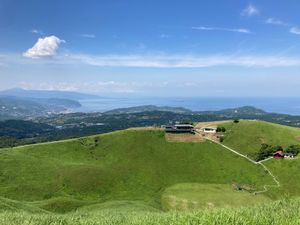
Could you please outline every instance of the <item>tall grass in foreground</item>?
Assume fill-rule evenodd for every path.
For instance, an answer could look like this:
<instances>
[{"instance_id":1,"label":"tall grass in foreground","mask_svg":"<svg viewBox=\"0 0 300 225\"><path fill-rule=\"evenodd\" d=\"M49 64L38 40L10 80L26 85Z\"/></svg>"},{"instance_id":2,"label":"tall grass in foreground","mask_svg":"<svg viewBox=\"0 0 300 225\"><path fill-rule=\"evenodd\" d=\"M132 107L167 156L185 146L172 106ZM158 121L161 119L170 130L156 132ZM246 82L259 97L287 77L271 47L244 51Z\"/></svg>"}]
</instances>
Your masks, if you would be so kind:
<instances>
[{"instance_id":1,"label":"tall grass in foreground","mask_svg":"<svg viewBox=\"0 0 300 225\"><path fill-rule=\"evenodd\" d=\"M239 208L235 209L231 208L224 209L208 210L192 212L171 212L165 213L143 212L139 212L117 211L113 209L86 213L76 212L63 215L53 214L31 214L23 212L19 213L13 212L4 212L0 213L0 225L126 225L199 225L207 225L211 224L218 225L230 224L237 225L293 225L300 224L300 199L294 200L284 200L249 208Z\"/></svg>"}]
</instances>

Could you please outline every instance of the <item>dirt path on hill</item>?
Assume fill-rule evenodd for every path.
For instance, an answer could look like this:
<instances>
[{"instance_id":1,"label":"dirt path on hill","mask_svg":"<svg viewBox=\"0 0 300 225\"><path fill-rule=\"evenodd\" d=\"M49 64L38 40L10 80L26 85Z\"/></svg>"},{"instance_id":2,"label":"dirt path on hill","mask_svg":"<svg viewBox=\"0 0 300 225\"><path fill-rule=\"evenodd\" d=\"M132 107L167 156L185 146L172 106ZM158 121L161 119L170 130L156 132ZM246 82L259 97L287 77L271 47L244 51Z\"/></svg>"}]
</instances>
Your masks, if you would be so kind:
<instances>
[{"instance_id":1,"label":"dirt path on hill","mask_svg":"<svg viewBox=\"0 0 300 225\"><path fill-rule=\"evenodd\" d=\"M257 162L253 160L245 155L242 154L227 146L217 141L207 138L206 139L208 140L222 146L223 147L228 150L232 152L237 155L246 159L252 163L256 165L261 165L268 173L272 178L273 180L276 184L274 185L265 185L263 186L264 190L258 191L257 191L253 193L254 195L264 193L268 191L269 189L267 188L276 187L274 188L279 188L281 185L277 177L272 173L268 167L263 164L263 162L269 160L273 158L271 157L268 158Z\"/></svg>"}]
</instances>

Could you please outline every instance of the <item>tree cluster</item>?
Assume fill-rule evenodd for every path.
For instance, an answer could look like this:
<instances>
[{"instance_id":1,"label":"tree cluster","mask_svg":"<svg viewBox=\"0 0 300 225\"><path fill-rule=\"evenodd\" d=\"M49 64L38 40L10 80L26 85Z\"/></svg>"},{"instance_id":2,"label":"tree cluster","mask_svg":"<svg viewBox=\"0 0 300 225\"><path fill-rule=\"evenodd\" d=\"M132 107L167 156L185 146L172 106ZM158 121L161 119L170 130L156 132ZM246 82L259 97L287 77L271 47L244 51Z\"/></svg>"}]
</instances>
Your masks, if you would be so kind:
<instances>
[{"instance_id":1,"label":"tree cluster","mask_svg":"<svg viewBox=\"0 0 300 225\"><path fill-rule=\"evenodd\" d=\"M217 127L216 132L225 132L226 130L226 128L224 127Z\"/></svg>"},{"instance_id":2,"label":"tree cluster","mask_svg":"<svg viewBox=\"0 0 300 225\"><path fill-rule=\"evenodd\" d=\"M257 161L259 161L267 158L273 156L273 154L277 151L283 151L283 149L282 146L276 145L274 145L262 144L259 152L254 155L254 159ZM300 152L300 145L289 145L284 151L285 153L290 153L294 155L295 156L299 154Z\"/></svg>"},{"instance_id":3,"label":"tree cluster","mask_svg":"<svg viewBox=\"0 0 300 225\"><path fill-rule=\"evenodd\" d=\"M255 154L254 159L257 161L259 161L267 158L274 155L272 154L277 151L281 151L283 150L282 146L276 145L275 146L266 144L264 144L266 143L262 144L260 149L258 153Z\"/></svg>"},{"instance_id":4,"label":"tree cluster","mask_svg":"<svg viewBox=\"0 0 300 225\"><path fill-rule=\"evenodd\" d=\"M295 156L299 154L300 152L300 145L290 145L285 151L285 152L293 154Z\"/></svg>"}]
</instances>

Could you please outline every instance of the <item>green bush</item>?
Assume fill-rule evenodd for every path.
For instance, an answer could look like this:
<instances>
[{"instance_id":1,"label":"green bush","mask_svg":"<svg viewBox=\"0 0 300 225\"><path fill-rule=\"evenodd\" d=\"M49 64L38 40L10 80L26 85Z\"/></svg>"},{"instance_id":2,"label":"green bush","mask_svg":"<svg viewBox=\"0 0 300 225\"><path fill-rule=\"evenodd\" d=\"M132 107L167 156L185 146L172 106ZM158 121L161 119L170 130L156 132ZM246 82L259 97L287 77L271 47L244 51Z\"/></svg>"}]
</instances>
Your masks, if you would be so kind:
<instances>
[{"instance_id":1,"label":"green bush","mask_svg":"<svg viewBox=\"0 0 300 225\"><path fill-rule=\"evenodd\" d=\"M218 126L220 127L217 127L216 131L219 132L225 132L226 130L226 128L222 126L223 127Z\"/></svg>"},{"instance_id":2,"label":"green bush","mask_svg":"<svg viewBox=\"0 0 300 225\"><path fill-rule=\"evenodd\" d=\"M286 150L287 153L291 153L295 155L298 155L300 151L300 145L290 145Z\"/></svg>"},{"instance_id":3,"label":"green bush","mask_svg":"<svg viewBox=\"0 0 300 225\"><path fill-rule=\"evenodd\" d=\"M224 137L220 137L219 141L222 142L224 141Z\"/></svg>"},{"instance_id":4,"label":"green bush","mask_svg":"<svg viewBox=\"0 0 300 225\"><path fill-rule=\"evenodd\" d=\"M257 161L263 160L273 155L274 152L278 151L283 150L282 146L276 145L274 146L270 145L263 143L265 144L262 144L259 152L254 155L254 159Z\"/></svg>"}]
</instances>

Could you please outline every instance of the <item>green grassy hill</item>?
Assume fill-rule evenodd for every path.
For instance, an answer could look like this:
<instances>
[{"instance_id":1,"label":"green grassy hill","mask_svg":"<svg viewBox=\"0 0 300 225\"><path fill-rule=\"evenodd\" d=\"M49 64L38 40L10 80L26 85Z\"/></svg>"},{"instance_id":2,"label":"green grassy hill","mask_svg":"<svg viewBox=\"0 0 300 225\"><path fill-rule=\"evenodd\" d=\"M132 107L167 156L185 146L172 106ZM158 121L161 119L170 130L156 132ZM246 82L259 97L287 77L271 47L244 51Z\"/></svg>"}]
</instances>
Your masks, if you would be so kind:
<instances>
[{"instance_id":1,"label":"green grassy hill","mask_svg":"<svg viewBox=\"0 0 300 225\"><path fill-rule=\"evenodd\" d=\"M17 212L38 213L49 213L46 211L41 209L41 208L33 206L29 203L25 203L21 201L13 200L1 197L0 198L0 214L6 212L12 212L16 213Z\"/></svg>"},{"instance_id":2,"label":"green grassy hill","mask_svg":"<svg viewBox=\"0 0 300 225\"><path fill-rule=\"evenodd\" d=\"M228 146L239 152L250 156L259 151L262 143L265 143L271 145L280 145L284 147L294 144L300 144L300 129L270 123L262 121L252 121L242 120L238 123L229 122L221 124L226 128L225 137L223 143ZM296 197L300 196L300 177L299 173L300 169L299 155L295 160L288 159L278 160L272 159L263 163L265 164L276 177L281 184L280 188L269 187L269 191L264 193L271 198L275 198Z\"/></svg>"},{"instance_id":3,"label":"green grassy hill","mask_svg":"<svg viewBox=\"0 0 300 225\"><path fill-rule=\"evenodd\" d=\"M300 168L300 159L298 156L298 158L291 160L292 159L276 160L271 160L263 163L277 176L277 179L281 182L281 187L278 189L272 189L270 193L268 193L269 196L273 195L273 196L277 195L278 196L279 195L283 197L295 197L300 196L300 172L299 174Z\"/></svg>"},{"instance_id":4,"label":"green grassy hill","mask_svg":"<svg viewBox=\"0 0 300 225\"><path fill-rule=\"evenodd\" d=\"M210 224L231 225L299 225L300 199L296 199L294 200L284 200L256 206L252 207L233 208L210 210L202 210L186 212L173 211L165 213L161 212L137 211L129 211L126 209L119 210L119 208L96 211L80 211L62 215L56 214L46 214L42 213L38 214L23 212L24 213L14 212L0 212L0 225L18 225L22 224L39 225L96 225L167 225L184 225L188 224L197 225L206 225Z\"/></svg>"},{"instance_id":5,"label":"green grassy hill","mask_svg":"<svg viewBox=\"0 0 300 225\"><path fill-rule=\"evenodd\" d=\"M283 147L286 147L293 144L300 144L300 129L266 122L262 121L252 121L242 120L238 123L231 122L222 124L226 129L226 134L223 143L228 146L243 154L250 155L259 151L262 143L273 145L279 145Z\"/></svg>"},{"instance_id":6,"label":"green grassy hill","mask_svg":"<svg viewBox=\"0 0 300 225\"><path fill-rule=\"evenodd\" d=\"M166 142L163 131L157 130L127 130L108 134L54 143L33 145L0 151L0 196L16 200L31 202L36 207L50 211L61 212L71 211L85 206L112 201L142 202L150 207L161 209L161 196L167 188L180 183L221 184L229 185L237 183L253 186L257 189L262 189L264 184L270 184L274 182L261 166L251 164L246 160L228 151L221 146L208 141L200 143L182 143ZM244 205L249 201L245 200Z\"/></svg>"},{"instance_id":7,"label":"green grassy hill","mask_svg":"<svg viewBox=\"0 0 300 225\"><path fill-rule=\"evenodd\" d=\"M162 130L131 129L107 134L69 140L0 150L0 225L9 225L22 224L24 220L33 225L42 224L86 225L93 224L209 224L299 224L298 216L300 208L300 192L299 159L269 160L264 163L280 181L280 188L270 187L266 193L254 195L250 192L233 190L232 184L241 184L259 190L263 190L264 185L274 185L274 181L261 165L256 165L215 143L208 141L194 143L182 142L167 142ZM224 144L244 154L251 154L259 149L261 143L286 146L298 143L299 129L282 126L259 121L240 121L240 123L223 123L227 130ZM272 202L276 199L286 199L279 201ZM291 196L296 199L289 200Z\"/></svg>"},{"instance_id":8,"label":"green grassy hill","mask_svg":"<svg viewBox=\"0 0 300 225\"><path fill-rule=\"evenodd\" d=\"M162 196L162 204L164 209L169 210L195 210L205 208L216 208L239 207L244 205L248 206L264 202L268 202L272 200L264 195L253 195L253 193L249 193L244 191L237 191L233 189L231 185L225 184L209 184L187 183L177 184L166 189Z\"/></svg>"}]
</instances>

